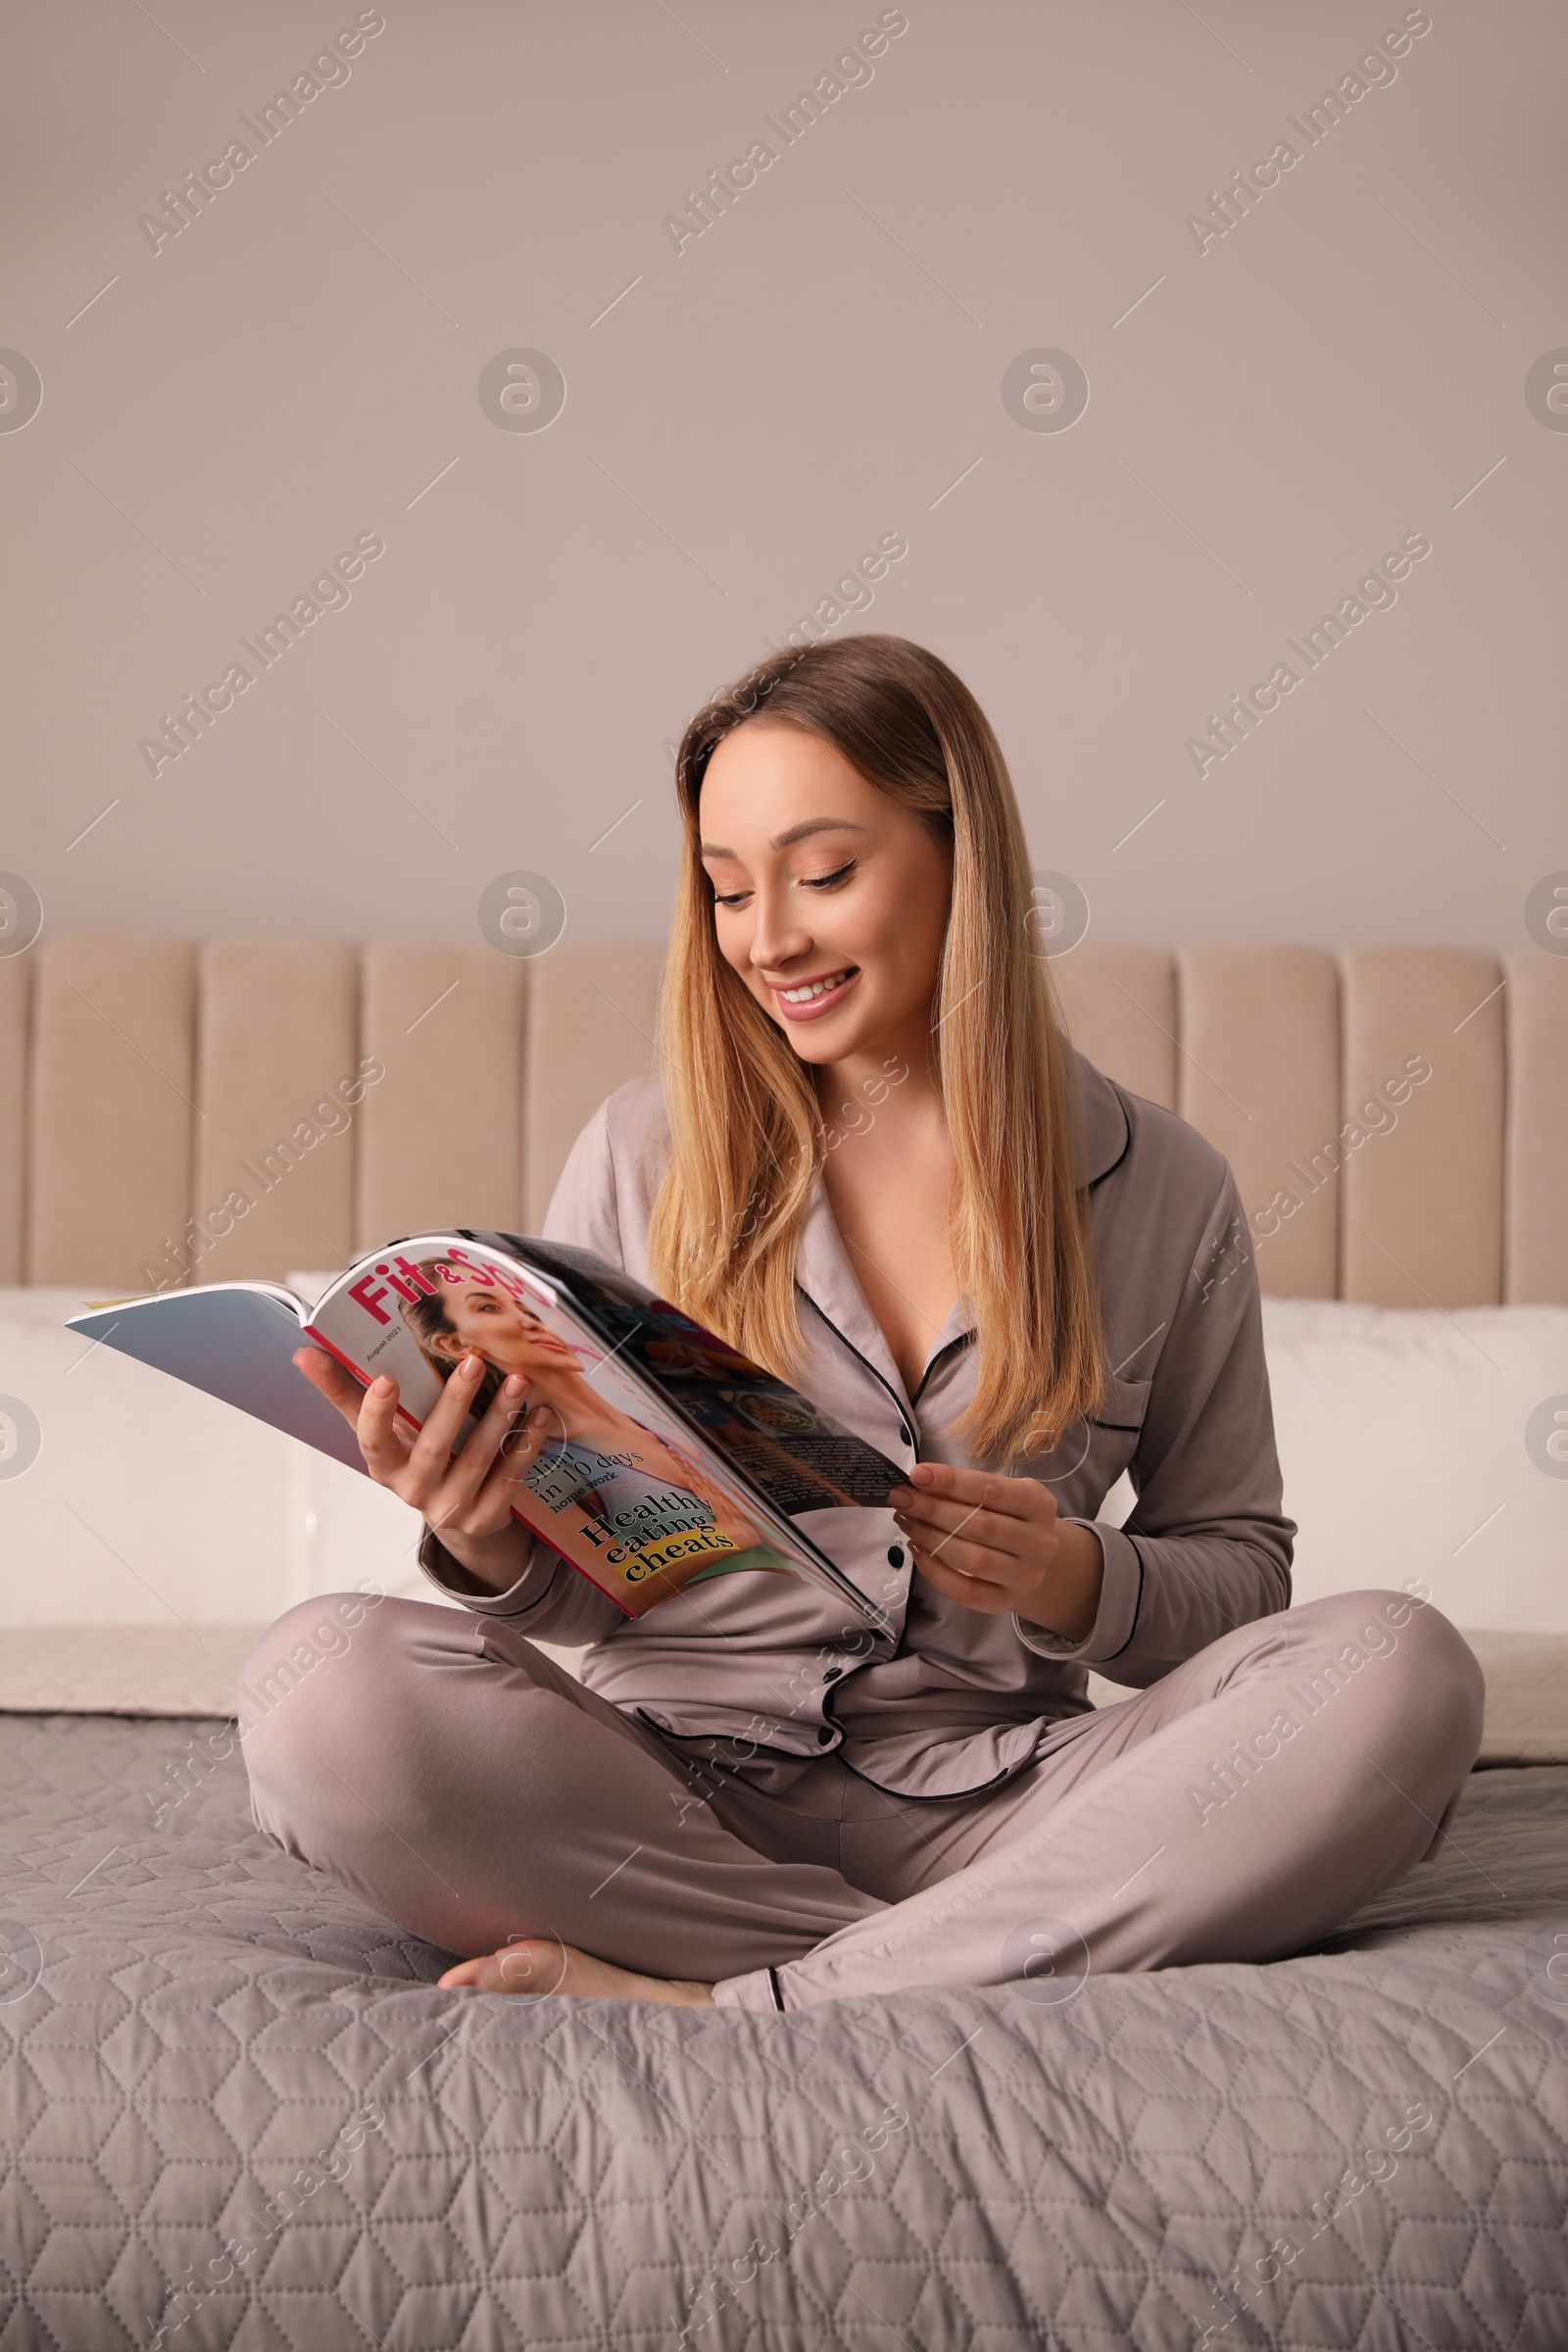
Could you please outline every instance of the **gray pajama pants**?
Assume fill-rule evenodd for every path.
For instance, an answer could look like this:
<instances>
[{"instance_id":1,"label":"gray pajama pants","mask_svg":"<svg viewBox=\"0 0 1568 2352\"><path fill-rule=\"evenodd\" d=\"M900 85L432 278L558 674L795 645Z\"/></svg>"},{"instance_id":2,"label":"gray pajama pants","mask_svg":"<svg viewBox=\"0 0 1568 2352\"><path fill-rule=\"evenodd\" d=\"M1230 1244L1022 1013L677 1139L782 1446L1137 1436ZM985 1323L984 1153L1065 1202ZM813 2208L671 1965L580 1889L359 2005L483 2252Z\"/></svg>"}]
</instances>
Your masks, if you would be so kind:
<instances>
[{"instance_id":1,"label":"gray pajama pants","mask_svg":"<svg viewBox=\"0 0 1568 2352\"><path fill-rule=\"evenodd\" d=\"M242 1676L241 1718L256 1819L262 1831L407 1929L463 1957L497 1951L516 1937L553 1937L643 1974L713 1982L718 2004L769 2010L915 1985L974 1986L1023 1980L1036 2000L1065 1998L1088 1975L1200 1962L1270 1960L1311 1944L1436 1849L1481 1742L1483 1679L1475 1656L1444 1616L1397 1593L1366 1592L1320 1600L1239 1627L1140 1693L1056 1727L1029 1767L996 1789L959 1798L915 1801L879 1791L832 1754L812 1759L776 1793L704 1764L698 1742L668 1740L575 1682L506 1622L418 1602L384 1599L289 1687L275 1667L321 1623L331 1601L302 1603L268 1631Z\"/></svg>"}]
</instances>

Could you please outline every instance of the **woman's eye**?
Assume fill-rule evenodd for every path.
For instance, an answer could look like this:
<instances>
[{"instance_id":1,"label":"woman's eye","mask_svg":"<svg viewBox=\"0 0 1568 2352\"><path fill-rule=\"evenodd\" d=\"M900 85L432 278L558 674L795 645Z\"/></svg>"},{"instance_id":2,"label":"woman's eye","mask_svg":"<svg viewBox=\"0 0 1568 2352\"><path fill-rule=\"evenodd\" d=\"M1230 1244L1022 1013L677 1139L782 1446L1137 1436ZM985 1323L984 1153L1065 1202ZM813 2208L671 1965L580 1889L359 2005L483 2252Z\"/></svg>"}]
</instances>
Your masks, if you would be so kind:
<instances>
[{"instance_id":1,"label":"woman's eye","mask_svg":"<svg viewBox=\"0 0 1568 2352\"><path fill-rule=\"evenodd\" d=\"M714 893L714 905L729 907L739 906L749 894L745 892L726 894Z\"/></svg>"},{"instance_id":2,"label":"woman's eye","mask_svg":"<svg viewBox=\"0 0 1568 2352\"><path fill-rule=\"evenodd\" d=\"M822 890L831 888L847 879L855 869L857 860L851 859L839 868L828 874L816 877L804 878L806 887L816 890Z\"/></svg>"}]
</instances>

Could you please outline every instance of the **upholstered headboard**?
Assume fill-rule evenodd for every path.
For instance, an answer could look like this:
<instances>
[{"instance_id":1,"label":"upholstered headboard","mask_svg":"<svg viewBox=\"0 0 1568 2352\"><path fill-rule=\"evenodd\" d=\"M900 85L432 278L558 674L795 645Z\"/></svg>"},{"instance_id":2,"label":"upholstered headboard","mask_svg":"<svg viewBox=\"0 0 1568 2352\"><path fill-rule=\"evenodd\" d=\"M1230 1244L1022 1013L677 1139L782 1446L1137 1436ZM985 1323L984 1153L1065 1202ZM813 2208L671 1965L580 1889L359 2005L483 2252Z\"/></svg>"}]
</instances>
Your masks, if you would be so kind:
<instances>
[{"instance_id":1,"label":"upholstered headboard","mask_svg":"<svg viewBox=\"0 0 1568 2352\"><path fill-rule=\"evenodd\" d=\"M334 1263L391 1234L442 1223L535 1228L571 1139L607 1092L650 1066L661 949L564 943L537 960L512 960L481 943L226 939L206 944L128 935L57 937L0 965L0 1281L142 1291L188 1261L197 1280L268 1275ZM1568 1301L1568 959L1409 948L1330 954L1296 948L1138 949L1085 944L1053 965L1075 1042L1110 1075L1197 1125L1231 1159L1250 1218L1265 1291L1404 1306Z\"/></svg>"}]
</instances>

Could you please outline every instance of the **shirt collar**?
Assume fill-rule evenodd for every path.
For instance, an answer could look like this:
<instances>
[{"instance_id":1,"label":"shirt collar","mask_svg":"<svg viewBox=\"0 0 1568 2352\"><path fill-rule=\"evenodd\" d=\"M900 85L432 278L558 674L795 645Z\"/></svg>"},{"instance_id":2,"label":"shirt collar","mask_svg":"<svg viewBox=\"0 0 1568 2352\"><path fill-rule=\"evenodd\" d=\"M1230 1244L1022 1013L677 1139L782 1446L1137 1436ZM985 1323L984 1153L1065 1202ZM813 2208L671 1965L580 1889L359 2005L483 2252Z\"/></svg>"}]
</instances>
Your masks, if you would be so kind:
<instances>
[{"instance_id":1,"label":"shirt collar","mask_svg":"<svg viewBox=\"0 0 1568 2352\"><path fill-rule=\"evenodd\" d=\"M825 1317L906 1404L909 1398L880 1326L870 1309L831 1209L820 1173L813 1184L802 1229L796 1271L797 1282ZM1092 1064L1074 1052L1071 1065L1078 1093L1080 1164L1086 1185L1093 1186L1121 1162L1130 1143L1130 1127L1117 1088ZM956 1339L974 1330L968 1299L960 1296L927 1349L927 1363Z\"/></svg>"},{"instance_id":2,"label":"shirt collar","mask_svg":"<svg viewBox=\"0 0 1568 2352\"><path fill-rule=\"evenodd\" d=\"M869 1307L830 1206L820 1172L813 1183L802 1228L796 1265L796 1281L832 1327L854 1348L905 1405L908 1402L904 1383L883 1333Z\"/></svg>"},{"instance_id":3,"label":"shirt collar","mask_svg":"<svg viewBox=\"0 0 1568 2352\"><path fill-rule=\"evenodd\" d=\"M1118 1088L1095 1066L1074 1051L1072 1057L1078 1088L1081 1162L1086 1170L1083 1181L1091 1187L1120 1163L1130 1145L1130 1126Z\"/></svg>"}]
</instances>

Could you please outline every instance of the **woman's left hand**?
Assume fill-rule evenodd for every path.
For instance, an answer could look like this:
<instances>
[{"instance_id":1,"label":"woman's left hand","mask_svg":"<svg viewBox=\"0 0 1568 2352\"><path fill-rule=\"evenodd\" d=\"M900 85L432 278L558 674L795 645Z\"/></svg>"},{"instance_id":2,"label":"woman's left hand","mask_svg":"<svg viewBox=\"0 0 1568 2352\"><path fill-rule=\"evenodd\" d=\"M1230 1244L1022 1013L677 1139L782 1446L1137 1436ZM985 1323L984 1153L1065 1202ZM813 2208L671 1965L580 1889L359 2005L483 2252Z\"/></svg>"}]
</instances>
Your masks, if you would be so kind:
<instances>
[{"instance_id":1,"label":"woman's left hand","mask_svg":"<svg viewBox=\"0 0 1568 2352\"><path fill-rule=\"evenodd\" d=\"M1010 1612L1068 1641L1083 1641L1095 1623L1103 1576L1103 1556L1099 1540L1086 1526L1060 1523L1054 1494L1042 1482L926 1461L912 1467L907 1485L895 1488L889 1497L917 1568L944 1595L984 1613Z\"/></svg>"}]
</instances>

